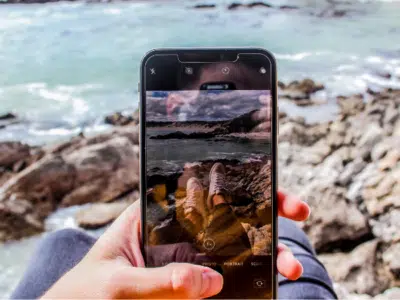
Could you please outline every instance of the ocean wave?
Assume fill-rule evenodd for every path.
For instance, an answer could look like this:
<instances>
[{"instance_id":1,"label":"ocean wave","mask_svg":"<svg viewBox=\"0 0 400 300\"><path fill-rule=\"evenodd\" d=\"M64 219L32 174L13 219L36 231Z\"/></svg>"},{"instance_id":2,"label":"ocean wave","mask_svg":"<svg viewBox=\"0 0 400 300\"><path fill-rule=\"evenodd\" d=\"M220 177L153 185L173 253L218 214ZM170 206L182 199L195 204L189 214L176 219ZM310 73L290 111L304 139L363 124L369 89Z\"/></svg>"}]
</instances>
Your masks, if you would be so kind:
<instances>
[{"instance_id":1,"label":"ocean wave","mask_svg":"<svg viewBox=\"0 0 400 300\"><path fill-rule=\"evenodd\" d=\"M318 56L330 54L330 52L328 51L318 51L316 52L303 52L292 54L282 54L276 53L274 54L277 59L288 60L295 61L299 61L304 59L305 58L313 56Z\"/></svg>"},{"instance_id":2,"label":"ocean wave","mask_svg":"<svg viewBox=\"0 0 400 300\"><path fill-rule=\"evenodd\" d=\"M118 15L121 14L121 10L116 8L106 8L108 9L104 9L103 12L106 14L114 15Z\"/></svg>"},{"instance_id":3,"label":"ocean wave","mask_svg":"<svg viewBox=\"0 0 400 300\"><path fill-rule=\"evenodd\" d=\"M28 129L28 133L36 136L56 136L60 137L78 135L82 130L82 128L76 128L71 129L65 128L54 128L41 130L41 129L30 128Z\"/></svg>"},{"instance_id":4,"label":"ocean wave","mask_svg":"<svg viewBox=\"0 0 400 300\"><path fill-rule=\"evenodd\" d=\"M365 60L366 62L371 63L376 63L378 64L383 62L385 60L381 57L377 56L368 56Z\"/></svg>"},{"instance_id":5,"label":"ocean wave","mask_svg":"<svg viewBox=\"0 0 400 300\"><path fill-rule=\"evenodd\" d=\"M21 17L9 17L6 19L0 19L0 29L9 29L13 27L29 25L31 25L33 22L32 18L25 17L19 16Z\"/></svg>"},{"instance_id":6,"label":"ocean wave","mask_svg":"<svg viewBox=\"0 0 400 300\"><path fill-rule=\"evenodd\" d=\"M387 87L396 88L400 88L400 81L395 79L393 76L390 78L384 78L380 76L376 76L372 74L368 73L364 73L361 77L367 84L371 84L376 85L380 87Z\"/></svg>"}]
</instances>

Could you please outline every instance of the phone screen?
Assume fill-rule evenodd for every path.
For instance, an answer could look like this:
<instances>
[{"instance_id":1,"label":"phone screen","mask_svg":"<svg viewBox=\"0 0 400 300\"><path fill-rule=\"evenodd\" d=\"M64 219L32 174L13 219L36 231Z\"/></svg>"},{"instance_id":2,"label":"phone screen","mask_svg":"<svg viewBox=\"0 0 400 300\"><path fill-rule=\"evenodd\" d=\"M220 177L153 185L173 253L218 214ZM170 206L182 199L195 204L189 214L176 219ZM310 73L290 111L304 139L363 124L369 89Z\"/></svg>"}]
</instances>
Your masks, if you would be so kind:
<instances>
[{"instance_id":1,"label":"phone screen","mask_svg":"<svg viewBox=\"0 0 400 300\"><path fill-rule=\"evenodd\" d=\"M190 262L210 267L220 272L224 277L224 289L214 298L250 298L267 299L275 296L275 215L274 211L275 185L275 66L272 58L264 53L236 53L233 60L212 61L182 60L182 54L171 51L146 57L142 67L141 140L143 221L143 236L146 265L150 267L160 266L173 262Z\"/></svg>"}]
</instances>

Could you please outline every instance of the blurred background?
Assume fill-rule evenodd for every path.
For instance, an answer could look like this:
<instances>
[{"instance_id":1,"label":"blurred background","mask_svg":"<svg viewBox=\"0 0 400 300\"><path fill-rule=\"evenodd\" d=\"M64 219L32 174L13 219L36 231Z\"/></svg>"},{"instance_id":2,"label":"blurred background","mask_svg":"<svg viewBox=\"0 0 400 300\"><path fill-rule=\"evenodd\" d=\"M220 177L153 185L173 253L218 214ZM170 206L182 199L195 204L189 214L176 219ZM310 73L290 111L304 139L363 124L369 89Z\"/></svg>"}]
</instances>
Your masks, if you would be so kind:
<instances>
[{"instance_id":1,"label":"blurred background","mask_svg":"<svg viewBox=\"0 0 400 300\"><path fill-rule=\"evenodd\" d=\"M47 232L67 227L81 227L95 235L101 234L106 226L128 205L138 197L138 145L137 118L139 69L141 57L152 48L167 47L263 47L274 53L278 64L280 120L279 171L279 185L308 201L312 208L311 220L299 225L304 228L333 279L339 296L345 299L400 299L400 173L400 0L358 0L182 1L80 1L43 3L47 0L3 0L0 4L0 270L0 298L7 297L22 274L36 244ZM123 151L130 151L135 156L127 160Z\"/></svg>"}]
</instances>

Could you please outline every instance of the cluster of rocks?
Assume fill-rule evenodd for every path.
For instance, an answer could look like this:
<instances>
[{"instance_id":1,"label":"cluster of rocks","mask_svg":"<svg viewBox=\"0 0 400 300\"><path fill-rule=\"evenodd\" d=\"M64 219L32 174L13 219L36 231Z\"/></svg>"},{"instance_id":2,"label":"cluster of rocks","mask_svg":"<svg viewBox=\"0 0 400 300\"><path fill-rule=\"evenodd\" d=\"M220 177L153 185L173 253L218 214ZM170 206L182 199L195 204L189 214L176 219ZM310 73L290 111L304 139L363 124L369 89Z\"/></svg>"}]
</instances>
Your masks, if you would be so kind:
<instances>
[{"instance_id":1,"label":"cluster of rocks","mask_svg":"<svg viewBox=\"0 0 400 300\"><path fill-rule=\"evenodd\" d=\"M301 118L291 118L282 112L280 116L279 157L279 185L307 200L313 209L309 220L301 225L309 236L321 259L336 283L338 293L347 299L361 294L366 299L388 299L400 292L394 287L399 285L400 271L399 250L400 238L400 91L387 89L380 92L336 98L341 112L334 121L312 124L308 124ZM0 241L17 239L43 231L45 218L59 207L88 203L97 203L76 217L85 228L94 228L110 222L128 205L138 197L139 174L137 121L120 121L113 131L88 138L79 136L67 142L55 146L38 148L15 142L0 142ZM240 177L236 175L240 163L232 161L227 163L229 180L234 187L248 185L250 189L238 192L234 205L237 214L243 216L243 223L253 244L254 251L260 251L259 243L269 236L270 229L263 224L252 224L246 216L266 211L267 207L259 207L259 203L267 203L262 194L254 192L267 187L259 185L254 165L246 169L255 171L246 177L254 179L249 183L238 182ZM194 174L207 181L206 176L213 162L205 162L187 168L188 174ZM304 96L322 88L317 84L311 85L307 82L300 85ZM260 172L269 164L260 164L256 169ZM282 90L289 89L290 85L281 85ZM262 200L253 202L247 199L258 198ZM181 173L170 179L177 181ZM155 178L153 185L158 186Z\"/></svg>"},{"instance_id":2,"label":"cluster of rocks","mask_svg":"<svg viewBox=\"0 0 400 300\"><path fill-rule=\"evenodd\" d=\"M127 113L117 112L107 116L104 118L104 122L107 124L116 126L135 125L139 124L139 110L136 110L132 113Z\"/></svg>"},{"instance_id":3,"label":"cluster of rocks","mask_svg":"<svg viewBox=\"0 0 400 300\"><path fill-rule=\"evenodd\" d=\"M13 113L10 112L5 114L0 115L0 129L2 129L9 125L14 124L19 122L18 116Z\"/></svg>"},{"instance_id":4,"label":"cluster of rocks","mask_svg":"<svg viewBox=\"0 0 400 300\"><path fill-rule=\"evenodd\" d=\"M337 97L340 113L335 121L310 125L300 118L292 119L285 117L281 119L279 151L279 183L290 191L299 195L311 205L312 213L309 219L302 225L335 282L339 284L341 292L350 297L354 293L374 296L399 284L400 272L400 261L395 253L399 251L400 229L400 91L388 89L381 92L367 95L356 95L348 97Z\"/></svg>"},{"instance_id":5,"label":"cluster of rocks","mask_svg":"<svg viewBox=\"0 0 400 300\"><path fill-rule=\"evenodd\" d=\"M326 3L322 2L324 5L320 5L304 4L303 6L291 5L287 4L281 5L275 5L264 1L240 2L233 2L227 5L225 9L232 10L244 9L261 8L265 8L269 9L289 11L294 10L299 10L309 15L314 16L320 18L340 18L349 16L360 15L362 12L352 7L350 2L335 3L335 2L326 0ZM217 4L213 3L201 3L193 6L194 9L213 9L217 7Z\"/></svg>"},{"instance_id":6,"label":"cluster of rocks","mask_svg":"<svg viewBox=\"0 0 400 300\"><path fill-rule=\"evenodd\" d=\"M271 227L272 213L271 192L271 161L265 156L257 161L243 163L237 160L214 160L202 161L195 164L186 164L182 169L172 173L165 169L158 168L149 173L147 181L149 189L148 198L148 207L152 207L152 213L148 216L147 223L150 230L158 236L157 232L169 232L179 230L173 220L183 215L183 203L185 202L187 181L193 177L198 178L204 189L204 198L208 198L209 174L214 163L219 162L225 166L226 172L226 187L230 195L228 201L238 220L242 224L248 235L254 253L264 255L271 253L272 235ZM182 241L170 239L164 243L176 243Z\"/></svg>"},{"instance_id":7,"label":"cluster of rocks","mask_svg":"<svg viewBox=\"0 0 400 300\"><path fill-rule=\"evenodd\" d=\"M251 2L248 2L244 3L236 2L230 3L227 7L228 10L234 10L240 8L274 8L284 10L298 9L299 7L298 6L290 5L282 5L276 6L264 1L255 1ZM193 8L198 9L206 9L215 8L217 5L213 3L209 4L204 3L206 4L197 4L193 6Z\"/></svg>"},{"instance_id":8,"label":"cluster of rocks","mask_svg":"<svg viewBox=\"0 0 400 300\"><path fill-rule=\"evenodd\" d=\"M300 81L295 80L287 84L287 85L282 82L278 82L278 95L280 99L285 99L293 101L296 105L301 106L307 106L315 104L321 104L321 100L317 100L312 97L316 92L326 89L323 84L314 82L312 79L306 78Z\"/></svg>"},{"instance_id":9,"label":"cluster of rocks","mask_svg":"<svg viewBox=\"0 0 400 300\"><path fill-rule=\"evenodd\" d=\"M234 11L240 9L267 8L273 10L287 11L298 10L309 15L321 18L340 18L350 16L358 15L362 12L347 6L353 4L350 2L336 3L327 0L325 4L321 9L319 5L306 4L301 7L296 5L285 4L281 5L275 5L264 1L240 2L233 2L224 6L227 10ZM0 5L3 4L40 4L52 2L58 2L61 0L6 0L0 1ZM217 8L218 4L215 3L198 3L190 7L194 9L205 10ZM86 0L85 3L106 3L115 2L115 0ZM71 2L78 1L76 0L66 0ZM122 0L126 2L130 0Z\"/></svg>"},{"instance_id":10,"label":"cluster of rocks","mask_svg":"<svg viewBox=\"0 0 400 300\"><path fill-rule=\"evenodd\" d=\"M44 219L58 208L88 203L105 202L113 201L122 197L126 198L127 194L137 191L139 187L139 152L137 127L128 126L116 128L111 132L88 138L80 136L60 145L38 149L19 143L5 142L0 144L0 179L2 183L0 191L0 241L17 239L44 231Z\"/></svg>"}]
</instances>

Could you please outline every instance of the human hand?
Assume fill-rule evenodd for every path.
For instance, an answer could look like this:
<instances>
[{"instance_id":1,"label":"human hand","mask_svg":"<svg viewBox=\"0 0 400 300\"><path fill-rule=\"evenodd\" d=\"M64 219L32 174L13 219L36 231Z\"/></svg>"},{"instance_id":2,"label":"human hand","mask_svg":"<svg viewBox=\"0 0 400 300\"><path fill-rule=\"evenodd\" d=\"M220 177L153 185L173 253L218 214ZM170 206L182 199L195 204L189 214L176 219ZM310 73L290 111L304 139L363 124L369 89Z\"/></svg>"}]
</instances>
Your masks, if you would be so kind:
<instances>
[{"instance_id":1,"label":"human hand","mask_svg":"<svg viewBox=\"0 0 400 300\"><path fill-rule=\"evenodd\" d=\"M66 274L47 291L43 298L205 298L215 295L222 289L223 279L221 275L210 268L186 263L171 263L166 266L157 268L144 268L144 262L140 245L140 210L139 201L136 201L120 216L100 238L81 262ZM310 211L308 205L295 197L286 195L283 191L278 191L278 212L280 216L299 221L306 219ZM294 280L302 274L302 266L285 245L279 243L277 266L280 273L287 278ZM183 243L172 246L167 245L170 257L184 257L184 261L198 263L194 249L192 253L188 243ZM158 246L151 257L156 260L158 251L166 251Z\"/></svg>"},{"instance_id":2,"label":"human hand","mask_svg":"<svg viewBox=\"0 0 400 300\"><path fill-rule=\"evenodd\" d=\"M42 298L76 298L95 298L99 299L130 298L164 298L206 298L219 293L222 288L223 282L222 276L210 268L188 263L172 263L163 267L151 268L144 268L144 262L140 245L140 200L136 202L126 209L121 215L99 239L83 259L48 290ZM153 249L154 253L150 253L150 259L154 260L156 265L160 252L164 258L171 256L168 260L173 261L176 256L187 262L200 263L193 248L186 243L172 245L158 246Z\"/></svg>"},{"instance_id":3,"label":"human hand","mask_svg":"<svg viewBox=\"0 0 400 300\"><path fill-rule=\"evenodd\" d=\"M278 215L296 221L303 221L307 219L310 213L310 209L308 204L294 196L289 195L284 192L280 190L277 195L278 209ZM290 250L286 245L280 243L278 244L277 267L279 272L288 279L295 280L299 278L303 272L303 268L301 264L293 255Z\"/></svg>"}]
</instances>

